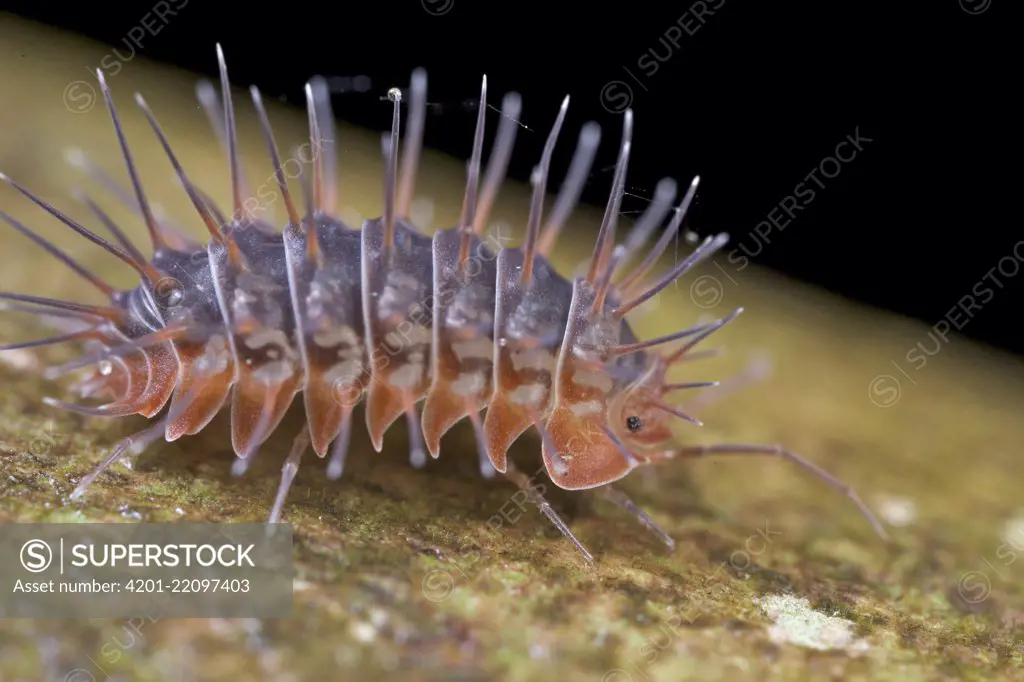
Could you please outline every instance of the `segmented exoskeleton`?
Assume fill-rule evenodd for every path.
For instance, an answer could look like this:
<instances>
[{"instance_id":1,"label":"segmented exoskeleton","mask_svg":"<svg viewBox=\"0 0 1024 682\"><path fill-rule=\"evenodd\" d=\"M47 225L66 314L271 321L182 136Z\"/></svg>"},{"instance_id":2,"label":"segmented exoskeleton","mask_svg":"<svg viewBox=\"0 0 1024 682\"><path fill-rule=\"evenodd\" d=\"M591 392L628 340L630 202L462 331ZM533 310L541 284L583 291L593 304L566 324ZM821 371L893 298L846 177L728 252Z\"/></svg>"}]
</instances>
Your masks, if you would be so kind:
<instances>
[{"instance_id":1,"label":"segmented exoskeleton","mask_svg":"<svg viewBox=\"0 0 1024 682\"><path fill-rule=\"evenodd\" d=\"M518 125L520 98L506 94L496 140L481 183L487 91L484 79L463 207L458 225L426 236L409 221L426 111L426 75L414 71L408 94L409 125L399 166L401 92L393 89L393 129L382 137L386 166L383 216L354 229L336 217L334 118L325 81L315 78L307 87L312 177L301 177L306 213L298 212L258 90L251 89L289 221L281 231L256 217L239 163L232 98L223 54L218 45L223 109L219 112L214 88L207 84L198 93L228 153L234 209L228 218L189 180L145 101L135 96L212 239L205 247L155 216L147 200L102 71L97 73L135 193L124 198L144 220L154 251L148 260L91 198L84 199L118 244L108 243L4 175L2 179L72 229L120 258L142 276L139 287L118 291L9 215L0 216L98 288L111 303L95 306L18 294L0 293L8 308L41 315L65 333L5 349L79 340L91 351L78 360L49 370L49 377L83 369L90 373L74 387L81 396L111 399L96 408L47 399L48 404L90 416L161 415L153 425L126 439L72 493L77 498L97 475L129 450L139 452L162 435L168 442L200 431L230 402L232 444L240 473L279 424L297 394L303 392L306 420L287 458L269 521L277 522L302 455L310 445L320 458L330 453L328 476L336 479L343 470L355 405L365 400L365 420L374 448L380 452L385 431L403 415L409 422L411 464L418 467L439 454L441 435L467 416L475 429L481 473L503 472L516 482L589 560L590 556L530 481L505 458L511 443L531 427L540 433L544 465L556 486L573 490L601 487L671 546L673 541L622 493L608 486L639 466L674 458L722 453L772 454L787 457L845 491L881 534L881 526L852 490L809 462L780 447L741 445L679 446L672 443L671 418L699 421L664 401L669 392L710 384L668 384L668 369L693 355L693 347L739 314L644 342L632 334L625 316L726 244L727 234L707 238L686 259L652 281L649 274L677 234L698 186L696 177L674 211L675 182L662 180L650 205L621 245L614 241L631 145L633 113L626 111L611 194L586 273L567 281L546 259L578 199L598 146L601 131L594 122L583 126L570 169L550 214L543 212L550 162L570 101L563 101L532 178L533 192L524 245L511 249L485 235L488 218L506 171ZM671 223L638 264L632 264L671 210ZM109 187L113 182L79 156L74 160ZM665 355L657 350L678 340L684 343Z\"/></svg>"}]
</instances>

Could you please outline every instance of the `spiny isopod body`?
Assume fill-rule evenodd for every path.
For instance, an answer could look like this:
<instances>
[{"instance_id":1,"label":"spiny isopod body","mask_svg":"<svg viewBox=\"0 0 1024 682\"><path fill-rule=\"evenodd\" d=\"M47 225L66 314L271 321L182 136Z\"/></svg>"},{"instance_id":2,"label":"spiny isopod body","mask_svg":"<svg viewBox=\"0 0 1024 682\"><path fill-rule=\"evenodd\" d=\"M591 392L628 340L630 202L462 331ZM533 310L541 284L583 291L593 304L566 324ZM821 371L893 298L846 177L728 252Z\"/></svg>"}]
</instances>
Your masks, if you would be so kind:
<instances>
[{"instance_id":1,"label":"spiny isopod body","mask_svg":"<svg viewBox=\"0 0 1024 682\"><path fill-rule=\"evenodd\" d=\"M205 246L153 215L102 72L97 74L130 175L136 208L147 228L154 254L148 260L92 199L83 199L118 243L114 244L81 226L3 174L0 178L78 233L109 251L140 273L141 283L129 291L118 291L11 216L0 216L100 290L110 302L98 307L22 294L0 293L9 309L40 315L62 334L5 349L71 341L85 343L87 355L48 371L48 377L85 369L88 375L73 387L82 397L110 399L98 407L46 400L48 404L90 416L160 416L148 428L120 442L109 457L74 490L77 498L102 471L126 452L139 452L161 436L170 441L200 432L222 409L229 409L237 472L243 471L301 391L306 419L287 458L269 520L277 522L302 455L310 445L320 458L329 455L328 476L342 474L356 404L365 401L365 421L373 446L380 452L386 430L403 415L410 425L410 459L417 468L439 453L442 434L468 416L475 430L482 473L502 472L520 486L588 559L592 558L531 483L505 456L512 442L532 427L540 434L544 466L556 485L573 490L602 487L608 498L630 511L671 546L673 541L620 491L609 486L637 467L675 458L725 453L773 454L789 458L847 493L881 534L881 526L852 490L813 464L780 447L745 445L679 446L673 442L670 419L700 422L665 401L670 391L709 385L667 383L668 371L739 313L645 342L633 335L625 316L726 244L728 235L709 236L687 258L657 278L650 273L677 234L698 186L696 177L675 209L676 183L666 179L623 243L614 242L631 145L633 115L626 111L614 179L604 218L585 274L566 280L546 259L578 199L598 146L601 131L594 122L583 126L568 174L550 212L543 210L549 167L570 100L564 99L532 177L533 192L524 245L512 249L484 234L488 218L505 174L518 126L519 95L505 95L497 137L481 182L487 88L484 80L460 223L427 236L409 221L426 111L426 74L415 70L407 98L409 118L399 165L401 90L388 91L395 108L391 131L382 137L385 165L384 214L356 229L336 218L334 118L325 81L315 78L307 87L312 176L301 177L306 213L297 210L258 90L251 91L289 220L281 231L257 218L246 198L252 196L240 169L233 104L223 54L219 47L222 114L211 85L202 86L198 93L228 153L234 209L228 218L189 180L144 99L135 96L212 240ZM671 210L671 223L637 265L631 265ZM109 186L109 178L78 154L74 161ZM664 355L658 349L678 341L684 344Z\"/></svg>"}]
</instances>

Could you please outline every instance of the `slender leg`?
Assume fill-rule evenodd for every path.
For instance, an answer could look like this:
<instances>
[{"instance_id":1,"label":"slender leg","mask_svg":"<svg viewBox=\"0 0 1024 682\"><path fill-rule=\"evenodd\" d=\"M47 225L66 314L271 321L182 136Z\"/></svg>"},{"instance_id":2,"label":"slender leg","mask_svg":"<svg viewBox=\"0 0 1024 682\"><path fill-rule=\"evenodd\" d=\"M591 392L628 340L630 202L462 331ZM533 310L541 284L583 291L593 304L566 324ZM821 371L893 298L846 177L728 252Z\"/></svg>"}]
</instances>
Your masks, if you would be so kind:
<instances>
[{"instance_id":1,"label":"slender leg","mask_svg":"<svg viewBox=\"0 0 1024 682\"><path fill-rule=\"evenodd\" d=\"M81 496L96 477L106 470L123 455L128 454L138 455L146 448L163 434L165 427L166 419L162 419L143 430L124 439L117 444L110 455L92 472L85 477L70 495L70 499L76 499Z\"/></svg>"},{"instance_id":2,"label":"slender leg","mask_svg":"<svg viewBox=\"0 0 1024 682\"><path fill-rule=\"evenodd\" d=\"M421 469L426 465L427 457L423 439L422 431L415 406L410 406L405 413L407 421L409 436L409 454L411 466L416 469Z\"/></svg>"},{"instance_id":3,"label":"slender leg","mask_svg":"<svg viewBox=\"0 0 1024 682\"><path fill-rule=\"evenodd\" d=\"M493 466L487 453L482 423L477 409L470 409L469 413L469 417L474 429L477 446L479 467L481 475L486 479L493 479L497 471Z\"/></svg>"},{"instance_id":4,"label":"slender leg","mask_svg":"<svg viewBox=\"0 0 1024 682\"><path fill-rule=\"evenodd\" d=\"M531 483L530 478L518 470L509 460L507 464L506 476L516 483L518 487L529 495L538 508L580 552L588 563L593 563L594 557L573 534L570 529L541 494Z\"/></svg>"},{"instance_id":5,"label":"slender leg","mask_svg":"<svg viewBox=\"0 0 1024 682\"><path fill-rule=\"evenodd\" d=\"M331 455L326 471L326 475L329 480L336 480L340 478L342 474L347 456L351 433L352 420L351 422L352 411L347 411L344 415L341 430L336 438L332 448Z\"/></svg>"},{"instance_id":6,"label":"slender leg","mask_svg":"<svg viewBox=\"0 0 1024 682\"><path fill-rule=\"evenodd\" d=\"M677 455L687 457L701 457L705 456L742 454L776 456L788 459L828 484L841 491L853 502L872 525L877 534L886 541L889 537L881 523L851 487L814 463L778 445L726 444L714 444L683 447L677 450Z\"/></svg>"},{"instance_id":7,"label":"slender leg","mask_svg":"<svg viewBox=\"0 0 1024 682\"><path fill-rule=\"evenodd\" d=\"M601 496L633 515L650 531L672 550L675 550L675 541L662 529L638 506L623 492L611 485L607 485L597 490Z\"/></svg>"},{"instance_id":8,"label":"slender leg","mask_svg":"<svg viewBox=\"0 0 1024 682\"><path fill-rule=\"evenodd\" d=\"M294 441L291 449L282 468L281 481L277 492L275 501L267 523L272 524L279 522L285 501L289 490L296 475L301 457L310 444L310 435L308 427L304 424Z\"/></svg>"},{"instance_id":9,"label":"slender leg","mask_svg":"<svg viewBox=\"0 0 1024 682\"><path fill-rule=\"evenodd\" d=\"M241 477L247 472L259 451L247 457L236 457L231 467L231 474L235 477Z\"/></svg>"}]
</instances>

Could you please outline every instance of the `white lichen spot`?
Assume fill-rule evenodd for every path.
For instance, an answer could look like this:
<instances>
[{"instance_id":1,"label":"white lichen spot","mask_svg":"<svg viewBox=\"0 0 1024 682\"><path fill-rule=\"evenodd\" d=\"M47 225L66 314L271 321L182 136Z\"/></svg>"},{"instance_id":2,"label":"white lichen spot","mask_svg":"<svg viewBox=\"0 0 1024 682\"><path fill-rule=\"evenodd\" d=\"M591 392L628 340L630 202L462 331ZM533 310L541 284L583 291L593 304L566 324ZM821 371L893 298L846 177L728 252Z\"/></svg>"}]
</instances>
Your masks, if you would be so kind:
<instances>
[{"instance_id":1,"label":"white lichen spot","mask_svg":"<svg viewBox=\"0 0 1024 682\"><path fill-rule=\"evenodd\" d=\"M915 503L911 499L892 497L881 498L878 509L881 517L889 524L898 527L907 526L915 520L917 515L917 511Z\"/></svg>"},{"instance_id":2,"label":"white lichen spot","mask_svg":"<svg viewBox=\"0 0 1024 682\"><path fill-rule=\"evenodd\" d=\"M1003 541L1010 545L1016 550L1024 550L1024 515L1021 515L1007 521L1004 525L1002 533L1002 537Z\"/></svg>"},{"instance_id":3,"label":"white lichen spot","mask_svg":"<svg viewBox=\"0 0 1024 682\"><path fill-rule=\"evenodd\" d=\"M531 659L537 660L541 660L550 658L550 651L548 647L540 643L532 643L529 648L529 654Z\"/></svg>"},{"instance_id":4,"label":"white lichen spot","mask_svg":"<svg viewBox=\"0 0 1024 682\"><path fill-rule=\"evenodd\" d=\"M370 620L373 626L378 629L382 629L388 625L389 620L387 612L379 608L374 608L370 613Z\"/></svg>"},{"instance_id":5,"label":"white lichen spot","mask_svg":"<svg viewBox=\"0 0 1024 682\"><path fill-rule=\"evenodd\" d=\"M377 630L372 624L364 622L354 623L351 627L351 633L356 640L362 643L368 643L376 639L377 634Z\"/></svg>"},{"instance_id":6,"label":"white lichen spot","mask_svg":"<svg viewBox=\"0 0 1024 682\"><path fill-rule=\"evenodd\" d=\"M771 641L777 644L790 644L823 651L834 650L842 650L855 655L865 653L871 645L865 640L854 635L853 628L854 622L835 616L830 616L812 609L809 602L806 598L785 594L776 594L753 600L767 616L775 621L768 633Z\"/></svg>"},{"instance_id":7,"label":"white lichen spot","mask_svg":"<svg viewBox=\"0 0 1024 682\"><path fill-rule=\"evenodd\" d=\"M0 361L18 371L30 372L38 369L40 364L36 356L30 351L23 349L11 349L13 350L0 351Z\"/></svg>"}]
</instances>

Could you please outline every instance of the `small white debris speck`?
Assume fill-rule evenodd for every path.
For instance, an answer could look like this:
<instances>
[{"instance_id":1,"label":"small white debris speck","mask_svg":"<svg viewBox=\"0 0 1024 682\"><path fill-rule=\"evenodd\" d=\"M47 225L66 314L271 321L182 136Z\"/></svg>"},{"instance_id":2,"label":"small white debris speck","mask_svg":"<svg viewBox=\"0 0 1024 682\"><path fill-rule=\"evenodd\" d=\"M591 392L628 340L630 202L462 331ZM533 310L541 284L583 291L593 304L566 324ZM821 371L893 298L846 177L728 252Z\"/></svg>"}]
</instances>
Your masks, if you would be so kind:
<instances>
[{"instance_id":1,"label":"small white debris speck","mask_svg":"<svg viewBox=\"0 0 1024 682\"><path fill-rule=\"evenodd\" d=\"M368 643L374 640L377 635L377 630L369 623L354 623L351 629L353 637L358 641L364 643Z\"/></svg>"},{"instance_id":2,"label":"small white debris speck","mask_svg":"<svg viewBox=\"0 0 1024 682\"><path fill-rule=\"evenodd\" d=\"M536 660L549 658L549 651L547 647L538 643L532 643L529 648L529 653L531 658Z\"/></svg>"},{"instance_id":3,"label":"small white debris speck","mask_svg":"<svg viewBox=\"0 0 1024 682\"><path fill-rule=\"evenodd\" d=\"M377 629L382 629L387 624L388 620L387 612L381 609L373 609L370 614L370 620L373 626Z\"/></svg>"},{"instance_id":4,"label":"small white debris speck","mask_svg":"<svg viewBox=\"0 0 1024 682\"><path fill-rule=\"evenodd\" d=\"M879 510L879 514L888 524L899 527L908 525L916 519L917 511L915 503L910 499L893 497L891 498L884 498L880 501Z\"/></svg>"},{"instance_id":5,"label":"small white debris speck","mask_svg":"<svg viewBox=\"0 0 1024 682\"><path fill-rule=\"evenodd\" d=\"M1002 535L1002 539L1016 550L1024 550L1024 514L1011 519L1004 524Z\"/></svg>"},{"instance_id":6,"label":"small white debris speck","mask_svg":"<svg viewBox=\"0 0 1024 682\"><path fill-rule=\"evenodd\" d=\"M13 368L20 371L32 371L38 369L39 363L37 357L32 353L24 349L11 349L13 350L0 351L0 361Z\"/></svg>"},{"instance_id":7,"label":"small white debris speck","mask_svg":"<svg viewBox=\"0 0 1024 682\"><path fill-rule=\"evenodd\" d=\"M769 628L769 637L775 644L792 644L818 650L844 650L852 654L861 654L871 647L867 641L854 636L851 621L834 616L829 616L813 610L806 598L783 594L777 594L754 600L765 614L776 622Z\"/></svg>"}]
</instances>

